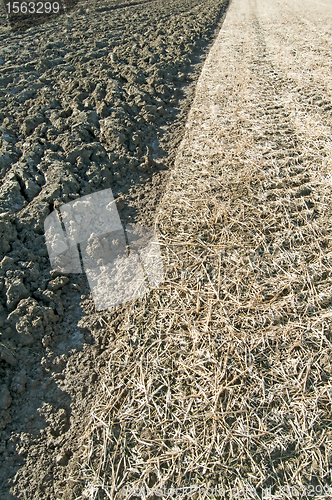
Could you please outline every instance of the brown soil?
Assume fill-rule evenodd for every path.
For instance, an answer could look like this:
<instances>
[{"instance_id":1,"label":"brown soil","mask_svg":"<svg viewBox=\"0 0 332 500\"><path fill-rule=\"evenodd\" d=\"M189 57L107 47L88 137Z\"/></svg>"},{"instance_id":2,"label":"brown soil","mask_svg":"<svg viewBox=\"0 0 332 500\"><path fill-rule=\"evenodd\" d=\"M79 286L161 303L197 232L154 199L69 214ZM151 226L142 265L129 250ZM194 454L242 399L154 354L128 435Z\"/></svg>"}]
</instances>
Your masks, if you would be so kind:
<instances>
[{"instance_id":1,"label":"brown soil","mask_svg":"<svg viewBox=\"0 0 332 500\"><path fill-rule=\"evenodd\" d=\"M0 10L0 235L0 381L0 462L1 466L0 499L12 498L37 499L77 498L86 485L78 476L77 456L81 451L79 439L87 426L100 390L103 355L114 335L95 312L85 275L68 275L59 280L51 270L44 238L44 220L54 208L86 194L112 187L123 223L138 222L148 225L152 224L174 160L203 61L223 19L227 4L224 0L207 0L131 1L101 1L81 2L69 13L41 25L14 31L6 19L4 10ZM125 307L112 313L112 331L116 331L124 316Z\"/></svg>"}]
</instances>

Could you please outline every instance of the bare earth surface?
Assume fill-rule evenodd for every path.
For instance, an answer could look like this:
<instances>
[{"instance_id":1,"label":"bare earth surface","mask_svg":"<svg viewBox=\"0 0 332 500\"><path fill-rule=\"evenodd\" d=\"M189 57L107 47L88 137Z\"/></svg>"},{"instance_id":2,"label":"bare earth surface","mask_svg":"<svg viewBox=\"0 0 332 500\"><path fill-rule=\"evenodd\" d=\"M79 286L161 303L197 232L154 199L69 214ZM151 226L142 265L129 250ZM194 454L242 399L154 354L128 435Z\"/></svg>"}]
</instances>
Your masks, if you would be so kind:
<instances>
[{"instance_id":1,"label":"bare earth surface","mask_svg":"<svg viewBox=\"0 0 332 500\"><path fill-rule=\"evenodd\" d=\"M4 128L17 140L5 140L2 183L2 225L5 259L1 263L3 279L3 318L1 375L3 498L10 498L8 488L17 499L122 499L170 497L183 498L331 498L332 431L331 410L332 399L331 326L332 285L331 280L332 151L331 132L332 100L331 72L332 8L329 2L299 1L234 0L203 68L171 175L164 181L159 159L172 165L171 146L176 147L173 134L165 143L165 155L139 147L151 145L158 127L147 127L131 150L130 133L118 136L120 107L132 117L132 135L161 107L154 102L139 108L144 122L136 123L137 110L111 104L118 80L128 96L138 87L140 98L162 98L154 83L132 82L116 71L109 90L106 73L104 90L81 89L75 83L65 107L61 102L43 115L46 121L44 157L34 149L44 122L38 122L39 132L16 110L18 94L10 87L2 94L13 93L13 104L3 112ZM84 279L63 276L61 284L50 276L40 223L54 205L111 185L116 195L123 195L122 221L155 222L164 255L165 282L145 297L110 312L96 313ZM29 97L26 114L32 115L34 96ZM139 205L145 184L147 203ZM27 249L26 265L21 265L23 247ZM112 105L116 115L102 117ZM80 112L70 111L74 98ZM26 295L17 303L17 289ZM49 121L56 131L48 137ZM40 209L31 210L36 196ZM192 10L188 20L200 19ZM0 75L6 82L12 70ZM207 4L202 20L212 9ZM133 177L133 191L128 187Z\"/></svg>"},{"instance_id":2,"label":"bare earth surface","mask_svg":"<svg viewBox=\"0 0 332 500\"><path fill-rule=\"evenodd\" d=\"M78 441L88 422L100 384L98 356L112 339L99 315L88 315L95 310L85 275L58 276L51 272L44 235L44 220L53 209L82 196L112 187L123 223L142 221L146 225L152 225L157 205L167 183L168 170L174 162L174 154L183 134L183 129L197 79L210 45L218 30L227 5L224 0L209 0L203 4L199 0L139 1L92 0L81 2L68 14L24 31L12 31L6 19L4 10L0 9L0 368L0 463L0 499L15 498L43 499L77 498L81 487L68 481ZM115 327L122 315L114 315Z\"/></svg>"}]
</instances>

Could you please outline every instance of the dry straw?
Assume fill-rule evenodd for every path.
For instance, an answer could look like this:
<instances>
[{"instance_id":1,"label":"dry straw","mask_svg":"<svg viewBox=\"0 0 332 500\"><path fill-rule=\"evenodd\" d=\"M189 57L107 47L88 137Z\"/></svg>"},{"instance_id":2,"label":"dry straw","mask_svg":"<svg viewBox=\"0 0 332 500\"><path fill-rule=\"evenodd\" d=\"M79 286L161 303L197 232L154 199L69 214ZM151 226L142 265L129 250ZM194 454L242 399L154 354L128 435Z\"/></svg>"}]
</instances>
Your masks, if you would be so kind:
<instances>
[{"instance_id":1,"label":"dry straw","mask_svg":"<svg viewBox=\"0 0 332 500\"><path fill-rule=\"evenodd\" d=\"M293 498L285 486L290 485L302 493L311 484L319 493L331 483L332 443L331 412L332 397L331 374L332 265L331 234L332 219L331 172L331 115L308 98L308 92L324 94L322 84L318 91L309 69L293 60L292 79L288 74L288 43L277 38L278 31L263 30L252 18L247 2L237 1L232 5L225 24L210 54L199 83L195 100L167 192L158 214L156 226L162 246L166 273L163 285L126 308L126 316L105 356L104 370L100 373L104 396L93 412L90 425L82 439L82 475L87 485L84 498L135 498L124 489L129 485L137 490L136 498L157 498L148 488L201 486L200 492L177 494L177 498L212 498L207 488L217 485L226 489L223 498L261 498L262 489L271 487L271 498ZM236 496L233 489L247 490L246 497ZM244 22L238 22L237 11L245 12ZM295 32L292 44L301 44ZM300 120L301 113L307 117L307 122ZM328 492L318 498L330 498Z\"/></svg>"}]
</instances>

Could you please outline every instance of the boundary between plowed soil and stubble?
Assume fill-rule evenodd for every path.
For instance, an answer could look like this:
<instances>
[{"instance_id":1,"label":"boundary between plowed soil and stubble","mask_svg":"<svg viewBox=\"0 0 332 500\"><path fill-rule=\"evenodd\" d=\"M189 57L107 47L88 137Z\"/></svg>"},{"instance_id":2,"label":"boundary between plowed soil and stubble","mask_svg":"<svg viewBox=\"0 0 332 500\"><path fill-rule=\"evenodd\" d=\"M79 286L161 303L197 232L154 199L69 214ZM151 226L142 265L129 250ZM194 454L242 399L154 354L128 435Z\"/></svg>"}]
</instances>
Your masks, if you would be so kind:
<instances>
[{"instance_id":1,"label":"boundary between plowed soil and stubble","mask_svg":"<svg viewBox=\"0 0 332 500\"><path fill-rule=\"evenodd\" d=\"M106 362L101 372L104 396L94 410L89 428L82 438L81 473L86 498L167 498L167 487L179 498L292 498L296 496L330 498L332 452L331 275L331 94L326 80L303 44L319 50L320 63L327 66L331 56L319 33L324 29L318 6L308 0L305 5L318 29L312 32L301 24L302 3L291 4L296 26L287 25L288 3L235 0L203 69L176 162L155 224L163 247L166 274L163 286L125 310L122 322L113 327L106 316L102 317L115 339L102 355ZM325 13L326 27L331 13Z\"/></svg>"},{"instance_id":2,"label":"boundary between plowed soil and stubble","mask_svg":"<svg viewBox=\"0 0 332 500\"><path fill-rule=\"evenodd\" d=\"M83 183L90 192L112 185L113 193L118 194L135 175L135 170L123 175L128 159L121 165L116 156L105 171L98 159L95 169L113 175L115 169L122 174L121 184L109 175L107 180L99 178L97 183L85 181L90 162L82 157L74 158L72 165L66 163L53 184L53 168L76 148L67 142L72 139L67 105L82 111L84 98L97 101L88 104L89 109L96 105L100 117L105 113L99 109L103 99L103 89L95 97L88 83L86 92L75 92L75 84L71 89L63 70L78 78L80 85L84 86L90 76L103 87L111 75L124 85L122 57L126 47L117 47L119 64L113 64L109 58L118 39L99 42L92 34L95 22L98 40L111 27L106 21L93 19L93 9L86 11L89 26L78 43L85 42L85 47L73 55L72 63L75 67L57 66L58 61L52 62L57 53L58 38L63 35L66 49L77 49L65 34L72 29L80 37L84 12L83 3L70 16L59 19L59 23L47 23L37 29L18 34L8 33L9 51L5 51L1 94L3 106L0 116L6 131L13 136L13 157L7 157L1 176L14 182L0 201L10 208L9 220L17 219L18 236L7 255L16 261L8 271L6 287L2 289L2 302L6 307L6 295L12 270L20 271L32 253L40 265L40 287L24 274L31 296L22 300L15 313L16 325L5 325L1 333L5 333L4 344L1 337L0 353L7 408L2 414L1 435L4 444L1 448L2 468L0 485L1 495L12 498L7 489L19 498L51 499L61 496L69 500L78 497L82 488L74 469L77 435L82 433L96 394L105 361L104 353L114 340L113 332L105 322L111 322L115 332L128 310L124 307L110 315L97 315L83 276L62 277L64 287L54 293L48 290L55 273L50 273L44 238L41 234L45 215L56 206L86 193ZM172 122L168 121L163 141L165 167L171 167L183 128L202 59L227 7L227 2L215 4L205 16L200 15L201 7L197 5L193 14L190 2L184 2L177 15L164 13L164 27L170 32L169 25L174 23L173 33L180 22L192 22L197 47L191 47L190 60L176 82L178 92L169 107L177 107L178 115ZM136 192L140 190L143 199L137 203L141 217L147 223L154 219L155 200L160 198L166 184L167 171L156 172L157 166L147 157L154 181L150 184L149 173L140 173L143 179ZM43 132L39 129L24 131L19 128L29 114L30 107L43 112L45 104L66 109L63 116L68 128L48 138L50 123L44 116L47 125ZM14 102L17 96L15 87L21 79L21 70L29 80L29 87L45 72L48 83L59 82L60 88L54 84L42 102L38 94L19 105ZM66 140L65 152L56 146L61 158L55 153L43 172L38 156L32 152L37 142L45 150L62 136ZM48 303L56 311L58 323L54 328L49 317L43 316L46 324L41 327L39 315L45 309L43 299L35 294L36 288L42 289L56 300L56 304ZM146 69L151 85L143 96L146 100L154 95L153 89L163 78L162 73L150 71L157 66L149 63ZM160 64L165 72L164 92L176 77L167 74L176 71L177 60ZM42 190L36 194L27 193L30 176L38 173ZM23 210L15 210L9 199L13 193L23 197ZM83 148L98 148L103 141L92 142L89 136L78 141ZM127 93L113 92L113 106L123 106ZM109 50L94 61L95 44L104 44ZM23 337L29 329L31 342L28 346L14 336L20 331ZM77 324L82 314L79 306L82 292L83 307L89 321ZM46 62L42 57L43 47L49 44L54 47ZM73 185L67 176L74 168L77 174L78 185ZM120 119L108 127L111 132L124 125ZM164 123L158 116L154 126L144 128L150 132ZM23 41L28 48L34 46L30 54L21 50ZM145 133L141 142L148 145L151 136ZM134 55L144 59L140 45ZM14 146L22 149L19 163ZM6 28L2 28L1 38L5 39ZM38 204L42 197L45 213ZM168 100L165 96L164 108L168 108ZM5 264L1 270L3 276L7 270ZM124 11L123 19L131 9ZM79 65L79 78L75 72ZM129 126L128 137L133 133ZM36 232L39 239L35 244Z\"/></svg>"}]
</instances>

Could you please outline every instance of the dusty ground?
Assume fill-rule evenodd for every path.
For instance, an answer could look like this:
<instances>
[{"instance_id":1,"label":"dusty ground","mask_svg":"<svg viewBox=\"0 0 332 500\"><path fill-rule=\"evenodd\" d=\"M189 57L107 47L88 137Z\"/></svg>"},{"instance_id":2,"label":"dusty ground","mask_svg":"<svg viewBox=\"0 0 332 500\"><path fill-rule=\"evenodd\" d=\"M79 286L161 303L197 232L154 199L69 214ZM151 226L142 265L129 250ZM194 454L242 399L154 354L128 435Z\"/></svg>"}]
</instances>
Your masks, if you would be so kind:
<instances>
[{"instance_id":1,"label":"dusty ground","mask_svg":"<svg viewBox=\"0 0 332 500\"><path fill-rule=\"evenodd\" d=\"M221 22L227 3L223 0L209 0L203 4L199 0L143 1L105 1L80 2L68 15L24 31L12 31L6 19L4 10L0 10L0 110L1 138L0 161L0 263L0 357L0 415L1 463L0 498L50 499L78 497L84 485L69 481L76 466L75 454L81 450L78 438L87 426L101 382L98 366L103 362L102 354L112 338L100 316L96 315L84 275L58 277L51 272L44 236L44 219L55 207L86 194L112 187L123 222L141 222L149 226L155 218L155 210L167 183L168 171L173 163L202 63ZM123 315L123 310L111 317L115 331Z\"/></svg>"}]
</instances>

